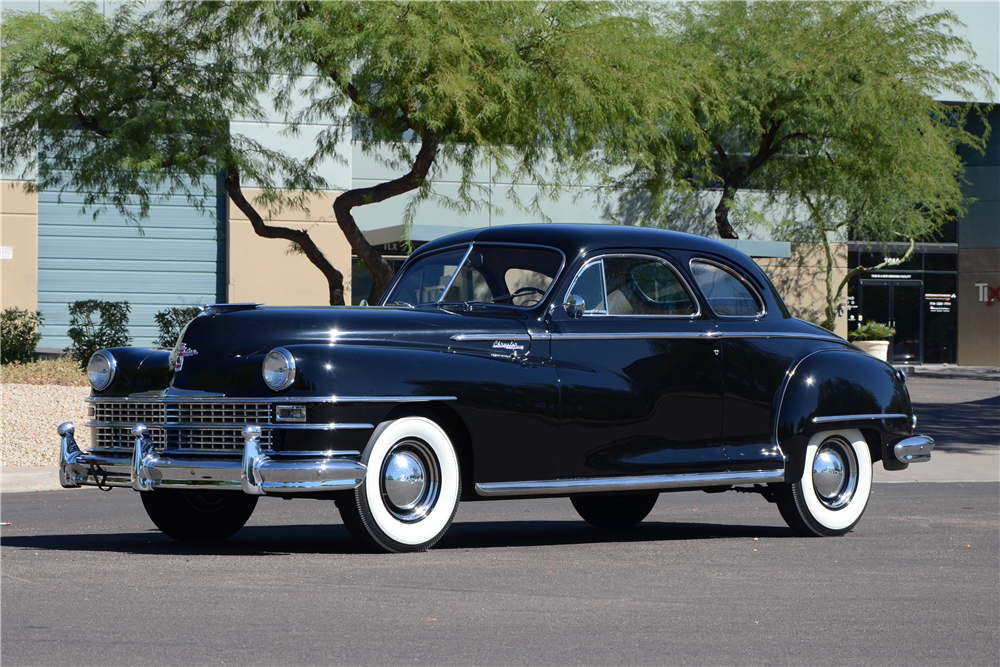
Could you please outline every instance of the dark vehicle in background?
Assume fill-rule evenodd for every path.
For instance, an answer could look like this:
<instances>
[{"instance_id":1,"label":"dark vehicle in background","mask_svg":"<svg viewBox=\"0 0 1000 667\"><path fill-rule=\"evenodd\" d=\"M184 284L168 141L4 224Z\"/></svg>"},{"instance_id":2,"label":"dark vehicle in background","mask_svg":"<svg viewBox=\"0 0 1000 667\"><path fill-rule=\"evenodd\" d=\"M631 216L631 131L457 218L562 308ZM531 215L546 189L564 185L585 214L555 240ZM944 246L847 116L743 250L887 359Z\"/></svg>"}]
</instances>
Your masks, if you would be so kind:
<instances>
[{"instance_id":1,"label":"dark vehicle in background","mask_svg":"<svg viewBox=\"0 0 1000 667\"><path fill-rule=\"evenodd\" d=\"M766 275L748 257L725 244L691 235L639 228L581 225L524 225L458 233L425 245L408 259L378 307L265 308L254 304L208 305L183 331L173 352L128 348L99 351L90 362L92 448L80 452L70 423L60 426L62 484L136 488L151 519L164 533L181 540L223 540L244 526L260 497L333 499L351 533L370 548L388 551L426 550L445 534L460 501L568 495L584 520L604 528L630 527L646 517L661 491L748 489L775 503L789 526L802 535L842 535L858 522L869 500L874 462L894 471L930 458L933 440L914 434L915 421L903 374L823 329L791 317Z\"/></svg>"}]
</instances>

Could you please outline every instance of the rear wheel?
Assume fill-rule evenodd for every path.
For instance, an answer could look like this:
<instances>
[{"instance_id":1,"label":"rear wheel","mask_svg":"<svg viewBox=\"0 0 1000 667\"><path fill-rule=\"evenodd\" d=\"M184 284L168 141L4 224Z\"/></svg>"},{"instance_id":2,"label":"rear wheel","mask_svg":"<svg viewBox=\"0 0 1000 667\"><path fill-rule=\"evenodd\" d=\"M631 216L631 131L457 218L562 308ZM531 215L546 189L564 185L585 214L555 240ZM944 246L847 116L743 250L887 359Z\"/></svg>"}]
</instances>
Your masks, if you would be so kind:
<instances>
[{"instance_id":1,"label":"rear wheel","mask_svg":"<svg viewBox=\"0 0 1000 667\"><path fill-rule=\"evenodd\" d=\"M143 505L149 517L162 532L177 540L187 542L207 542L220 541L230 537L243 527L253 513L258 497L230 491L154 490L140 493Z\"/></svg>"},{"instance_id":2,"label":"rear wheel","mask_svg":"<svg viewBox=\"0 0 1000 667\"><path fill-rule=\"evenodd\" d=\"M867 443L859 431L851 429L837 432L824 432L813 435L807 446L801 479L773 487L778 508L786 522L796 533L805 536L836 536L846 534L857 524L865 510L870 497L872 481L872 461Z\"/></svg>"},{"instance_id":3,"label":"rear wheel","mask_svg":"<svg viewBox=\"0 0 1000 667\"><path fill-rule=\"evenodd\" d=\"M357 489L339 495L337 503L345 525L355 538L371 549L390 552L423 551L436 543L446 532L457 510L461 487L459 462L450 438L437 423L424 417L406 417L379 424L361 459L368 467L364 481Z\"/></svg>"},{"instance_id":4,"label":"rear wheel","mask_svg":"<svg viewBox=\"0 0 1000 667\"><path fill-rule=\"evenodd\" d=\"M646 518L655 504L659 493L644 493L604 495L592 495L572 496L571 501L574 507L582 518L587 522L597 527L609 529L622 529L634 526Z\"/></svg>"}]
</instances>

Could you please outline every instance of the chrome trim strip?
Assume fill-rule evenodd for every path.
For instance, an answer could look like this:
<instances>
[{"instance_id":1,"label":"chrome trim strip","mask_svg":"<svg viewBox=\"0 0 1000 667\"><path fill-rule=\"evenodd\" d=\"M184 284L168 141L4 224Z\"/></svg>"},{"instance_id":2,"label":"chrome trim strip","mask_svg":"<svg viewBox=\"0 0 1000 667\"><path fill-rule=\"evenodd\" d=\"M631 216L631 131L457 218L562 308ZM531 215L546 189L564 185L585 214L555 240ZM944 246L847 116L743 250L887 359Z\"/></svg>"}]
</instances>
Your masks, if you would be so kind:
<instances>
[{"instance_id":1,"label":"chrome trim strip","mask_svg":"<svg viewBox=\"0 0 1000 667\"><path fill-rule=\"evenodd\" d=\"M907 414L893 413L887 413L885 414L866 414L846 415L815 417L811 419L812 423L819 424L826 423L847 421L870 420L910 418Z\"/></svg>"},{"instance_id":2,"label":"chrome trim strip","mask_svg":"<svg viewBox=\"0 0 1000 667\"><path fill-rule=\"evenodd\" d=\"M287 423L253 422L265 430L308 430L325 431L373 429L375 425L364 423ZM153 423L148 425L158 428L168 428L182 430L211 429L238 429L243 426L238 423L190 423L166 422L162 424ZM135 422L86 422L86 426L94 428L108 427L115 428L131 428Z\"/></svg>"},{"instance_id":3,"label":"chrome trim strip","mask_svg":"<svg viewBox=\"0 0 1000 667\"><path fill-rule=\"evenodd\" d=\"M571 340L619 340L642 339L732 339L755 338L806 339L820 340L833 343L842 342L821 334L778 332L731 332L710 331L694 333L664 332L606 333L555 333L534 335L533 338L541 340L548 339Z\"/></svg>"},{"instance_id":4,"label":"chrome trim strip","mask_svg":"<svg viewBox=\"0 0 1000 667\"><path fill-rule=\"evenodd\" d=\"M451 340L458 342L468 342L491 341L532 341L532 336L525 334L518 334L508 335L500 333L494 333L492 334L457 334L450 337Z\"/></svg>"},{"instance_id":5,"label":"chrome trim strip","mask_svg":"<svg viewBox=\"0 0 1000 667\"><path fill-rule=\"evenodd\" d=\"M374 425L367 423L335 423L321 424L299 423L261 423L260 426L265 429L272 430L315 430L324 431L347 430L355 430L374 429ZM164 424L165 428L171 426L170 424Z\"/></svg>"},{"instance_id":6,"label":"chrome trim strip","mask_svg":"<svg viewBox=\"0 0 1000 667\"><path fill-rule=\"evenodd\" d=\"M691 473L667 475L649 475L625 477L584 478L511 482L477 483L476 490L479 495L487 497L500 497L568 494L622 491L661 490L761 483L775 483L784 481L784 470L767 471L724 472L720 473Z\"/></svg>"},{"instance_id":7,"label":"chrome trim strip","mask_svg":"<svg viewBox=\"0 0 1000 667\"><path fill-rule=\"evenodd\" d=\"M235 403L240 404L263 403L310 403L405 402L452 401L457 400L457 396L328 396L306 397L256 398L222 397L197 397L170 396L148 397L87 397L85 402L138 402L161 403Z\"/></svg>"},{"instance_id":8,"label":"chrome trim strip","mask_svg":"<svg viewBox=\"0 0 1000 667\"><path fill-rule=\"evenodd\" d=\"M927 436L919 435L906 438L900 441L893 446L893 454L897 460L908 463L916 463L929 461L931 457L931 451L934 447L935 443L933 439Z\"/></svg>"}]
</instances>

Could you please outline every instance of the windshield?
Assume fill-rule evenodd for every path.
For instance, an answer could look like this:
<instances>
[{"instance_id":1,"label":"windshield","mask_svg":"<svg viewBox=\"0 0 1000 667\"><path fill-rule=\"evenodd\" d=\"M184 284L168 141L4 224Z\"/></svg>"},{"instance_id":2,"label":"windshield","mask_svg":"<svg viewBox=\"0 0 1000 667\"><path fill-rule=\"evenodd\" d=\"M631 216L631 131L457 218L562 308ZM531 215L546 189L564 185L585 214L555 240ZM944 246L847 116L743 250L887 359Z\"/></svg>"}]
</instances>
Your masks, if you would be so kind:
<instances>
[{"instance_id":1,"label":"windshield","mask_svg":"<svg viewBox=\"0 0 1000 667\"><path fill-rule=\"evenodd\" d=\"M438 303L496 303L526 308L536 305L543 299L562 265L562 255L554 249L526 246L502 245L475 245L455 248L428 255L404 266L400 278L385 300L388 305L420 305Z\"/></svg>"}]
</instances>

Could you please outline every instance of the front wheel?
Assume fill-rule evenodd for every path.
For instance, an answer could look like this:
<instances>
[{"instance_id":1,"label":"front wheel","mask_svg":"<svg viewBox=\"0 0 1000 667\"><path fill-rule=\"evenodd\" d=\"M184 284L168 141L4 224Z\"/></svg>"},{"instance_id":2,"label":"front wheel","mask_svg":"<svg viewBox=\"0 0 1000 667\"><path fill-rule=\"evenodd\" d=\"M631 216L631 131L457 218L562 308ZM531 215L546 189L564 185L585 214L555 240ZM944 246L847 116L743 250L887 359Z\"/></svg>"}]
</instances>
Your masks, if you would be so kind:
<instances>
[{"instance_id":1,"label":"front wheel","mask_svg":"<svg viewBox=\"0 0 1000 667\"><path fill-rule=\"evenodd\" d=\"M811 438L806 449L802 476L799 480L782 484L775 488L775 499L782 516L790 527L798 534L804 536L836 536L846 534L857 524L865 510L870 497L872 481L872 462L868 445L861 433L855 429L836 432L821 432Z\"/></svg>"},{"instance_id":2,"label":"front wheel","mask_svg":"<svg viewBox=\"0 0 1000 667\"><path fill-rule=\"evenodd\" d=\"M459 462L450 438L438 424L427 418L414 416L383 422L375 431L362 457L367 469L364 481L357 489L341 494L336 501L345 525L354 537L368 547L378 551L395 552L422 551L436 543L446 532L457 510L461 487Z\"/></svg>"},{"instance_id":3,"label":"front wheel","mask_svg":"<svg viewBox=\"0 0 1000 667\"><path fill-rule=\"evenodd\" d=\"M244 526L254 511L258 498L235 491L154 490L140 493L143 505L149 517L160 530L170 537L183 542L211 542L225 540Z\"/></svg>"},{"instance_id":4,"label":"front wheel","mask_svg":"<svg viewBox=\"0 0 1000 667\"><path fill-rule=\"evenodd\" d=\"M628 494L572 496L571 501L580 516L587 522L597 527L609 529L625 529L636 525L645 519L657 501L658 492Z\"/></svg>"}]
</instances>

